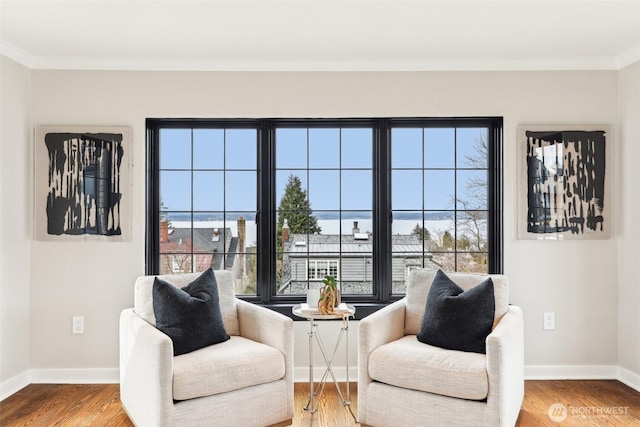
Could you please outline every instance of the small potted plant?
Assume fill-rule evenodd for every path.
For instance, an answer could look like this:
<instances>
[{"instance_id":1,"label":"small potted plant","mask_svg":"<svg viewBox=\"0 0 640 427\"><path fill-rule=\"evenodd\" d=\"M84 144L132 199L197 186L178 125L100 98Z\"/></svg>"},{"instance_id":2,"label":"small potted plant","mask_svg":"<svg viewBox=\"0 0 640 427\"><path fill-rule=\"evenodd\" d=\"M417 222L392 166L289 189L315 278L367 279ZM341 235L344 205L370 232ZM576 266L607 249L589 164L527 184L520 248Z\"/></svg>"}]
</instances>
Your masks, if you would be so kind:
<instances>
[{"instance_id":1,"label":"small potted plant","mask_svg":"<svg viewBox=\"0 0 640 427\"><path fill-rule=\"evenodd\" d=\"M326 276L323 280L323 286L320 290L320 296L318 306L320 313L325 314L336 314L334 308L340 304L341 297L340 296L340 292L337 286L337 280L332 276Z\"/></svg>"}]
</instances>

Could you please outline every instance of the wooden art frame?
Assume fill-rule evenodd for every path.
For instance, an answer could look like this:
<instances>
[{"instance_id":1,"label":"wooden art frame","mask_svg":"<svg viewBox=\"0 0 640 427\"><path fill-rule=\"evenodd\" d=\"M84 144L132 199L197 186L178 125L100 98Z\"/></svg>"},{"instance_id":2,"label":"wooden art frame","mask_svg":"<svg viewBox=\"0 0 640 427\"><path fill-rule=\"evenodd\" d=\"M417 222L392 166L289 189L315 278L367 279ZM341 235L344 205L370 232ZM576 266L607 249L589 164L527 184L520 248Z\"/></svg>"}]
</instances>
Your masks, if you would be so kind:
<instances>
[{"instance_id":1,"label":"wooden art frame","mask_svg":"<svg viewBox=\"0 0 640 427\"><path fill-rule=\"evenodd\" d=\"M517 131L519 176L518 191L518 237L522 239L555 240L604 239L610 238L612 229L611 198L611 155L612 133L610 125L521 125Z\"/></svg>"}]
</instances>

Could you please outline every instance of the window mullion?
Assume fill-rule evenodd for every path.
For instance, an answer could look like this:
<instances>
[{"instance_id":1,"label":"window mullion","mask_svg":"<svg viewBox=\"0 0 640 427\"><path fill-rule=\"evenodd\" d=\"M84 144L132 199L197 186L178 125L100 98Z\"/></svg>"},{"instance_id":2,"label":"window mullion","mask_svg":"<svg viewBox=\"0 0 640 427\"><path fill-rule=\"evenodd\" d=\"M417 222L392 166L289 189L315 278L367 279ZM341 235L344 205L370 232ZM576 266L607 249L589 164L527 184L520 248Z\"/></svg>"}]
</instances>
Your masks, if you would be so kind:
<instances>
[{"instance_id":1,"label":"window mullion","mask_svg":"<svg viewBox=\"0 0 640 427\"><path fill-rule=\"evenodd\" d=\"M258 149L258 190L257 199L258 207L256 216L257 226L257 251L256 258L257 267L256 290L258 298L264 303L269 303L276 291L275 270L276 257L275 220L275 149L275 129L266 121L262 121L259 126Z\"/></svg>"},{"instance_id":2,"label":"window mullion","mask_svg":"<svg viewBox=\"0 0 640 427\"><path fill-rule=\"evenodd\" d=\"M160 271L160 236L158 231L160 228L160 212L161 208L160 193L160 135L159 126L155 123L147 119L147 136L146 159L147 168L146 175L146 231L147 235L146 244L146 274L150 275Z\"/></svg>"},{"instance_id":3,"label":"window mullion","mask_svg":"<svg viewBox=\"0 0 640 427\"><path fill-rule=\"evenodd\" d=\"M380 302L385 303L390 300L392 289L391 255L392 251L391 242L392 226L390 182L391 159L390 152L390 128L388 120L379 120L373 133L374 137L373 146L373 177L374 181L373 208L373 270L374 293Z\"/></svg>"},{"instance_id":4,"label":"window mullion","mask_svg":"<svg viewBox=\"0 0 640 427\"><path fill-rule=\"evenodd\" d=\"M488 225L488 273L502 273L503 269L502 260L503 238L503 202L502 195L503 181L502 166L503 162L502 141L502 119L493 121L489 127L488 136L488 178L487 194L488 202Z\"/></svg>"},{"instance_id":5,"label":"window mullion","mask_svg":"<svg viewBox=\"0 0 640 427\"><path fill-rule=\"evenodd\" d=\"M191 272L196 272L195 257L195 250L194 227L194 189L195 185L194 162L194 130L192 127L190 130L190 153L191 151L190 178L191 183L190 190L190 217L191 221L190 236L191 241L190 244L190 248Z\"/></svg>"}]
</instances>

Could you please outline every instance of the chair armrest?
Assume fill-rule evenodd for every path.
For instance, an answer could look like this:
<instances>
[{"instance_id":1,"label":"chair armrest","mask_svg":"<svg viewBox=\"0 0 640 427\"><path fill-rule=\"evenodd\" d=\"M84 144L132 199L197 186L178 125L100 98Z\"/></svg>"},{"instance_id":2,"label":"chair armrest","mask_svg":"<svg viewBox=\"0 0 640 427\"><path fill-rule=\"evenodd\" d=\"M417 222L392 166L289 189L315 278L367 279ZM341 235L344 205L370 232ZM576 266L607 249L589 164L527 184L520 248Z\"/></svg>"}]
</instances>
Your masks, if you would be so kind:
<instances>
[{"instance_id":1,"label":"chair armrest","mask_svg":"<svg viewBox=\"0 0 640 427\"><path fill-rule=\"evenodd\" d=\"M523 313L520 307L511 306L488 337L486 341L486 355L489 384L489 394L486 402L500 412L500 426L511 426L515 425L524 395L524 326Z\"/></svg>"},{"instance_id":2,"label":"chair armrest","mask_svg":"<svg viewBox=\"0 0 640 427\"><path fill-rule=\"evenodd\" d=\"M173 403L172 383L173 377L173 343L169 337L140 317L130 308L122 311L120 317L120 393L122 403L127 413L135 420L138 426L159 426L170 422Z\"/></svg>"},{"instance_id":3,"label":"chair armrest","mask_svg":"<svg viewBox=\"0 0 640 427\"><path fill-rule=\"evenodd\" d=\"M238 299L236 303L240 330L240 335L244 337L273 347L281 351L285 356L292 355L293 351L293 320L285 315L276 312L267 308Z\"/></svg>"},{"instance_id":4,"label":"chair armrest","mask_svg":"<svg viewBox=\"0 0 640 427\"><path fill-rule=\"evenodd\" d=\"M359 322L358 331L358 348L359 354L367 355L376 348L382 345L398 339L404 336L405 298L404 298L387 306L368 316Z\"/></svg>"},{"instance_id":5,"label":"chair armrest","mask_svg":"<svg viewBox=\"0 0 640 427\"><path fill-rule=\"evenodd\" d=\"M285 374L284 379L287 384L287 392L289 405L287 418L292 418L294 414L294 343L293 320L286 316L266 308L243 300L237 299L236 303L240 333L241 336L270 346L279 350L284 355L285 361Z\"/></svg>"},{"instance_id":6,"label":"chair armrest","mask_svg":"<svg viewBox=\"0 0 640 427\"><path fill-rule=\"evenodd\" d=\"M372 382L371 378L368 371L368 364L369 354L374 350L380 346L398 339L404 336L404 324L406 301L406 297L371 314L359 322L358 331L358 410L361 415L366 413L366 401L365 397L368 384Z\"/></svg>"}]
</instances>

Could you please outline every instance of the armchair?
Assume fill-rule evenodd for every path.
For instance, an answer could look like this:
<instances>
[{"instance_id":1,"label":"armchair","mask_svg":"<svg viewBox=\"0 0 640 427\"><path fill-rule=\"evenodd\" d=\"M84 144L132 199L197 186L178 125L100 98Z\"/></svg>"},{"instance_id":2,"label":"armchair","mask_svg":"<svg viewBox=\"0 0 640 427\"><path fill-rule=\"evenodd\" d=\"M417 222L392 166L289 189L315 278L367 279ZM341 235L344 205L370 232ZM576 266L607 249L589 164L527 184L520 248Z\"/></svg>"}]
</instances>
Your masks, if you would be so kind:
<instances>
[{"instance_id":1,"label":"armchair","mask_svg":"<svg viewBox=\"0 0 640 427\"><path fill-rule=\"evenodd\" d=\"M221 310L226 332L231 338L227 341L175 356L171 339L155 327L152 294L154 276L139 277L135 284L134 307L123 310L120 316L120 389L122 405L136 426L244 426L289 425L293 415L293 321L288 317L236 298L234 293L231 272L215 271ZM200 273L159 276L176 287L182 287L194 280Z\"/></svg>"},{"instance_id":2,"label":"armchair","mask_svg":"<svg viewBox=\"0 0 640 427\"><path fill-rule=\"evenodd\" d=\"M405 297L360 321L358 335L358 399L359 419L362 424L379 427L417 425L442 426L487 426L506 427L515 425L524 396L524 359L523 314L519 307L508 305L508 281L504 275L490 275L494 284L495 312L494 328L486 340L486 354L443 349L419 342L416 337L420 330L428 293L436 271L414 269L410 276ZM487 275L452 273L448 276L465 291L486 279Z\"/></svg>"}]
</instances>

